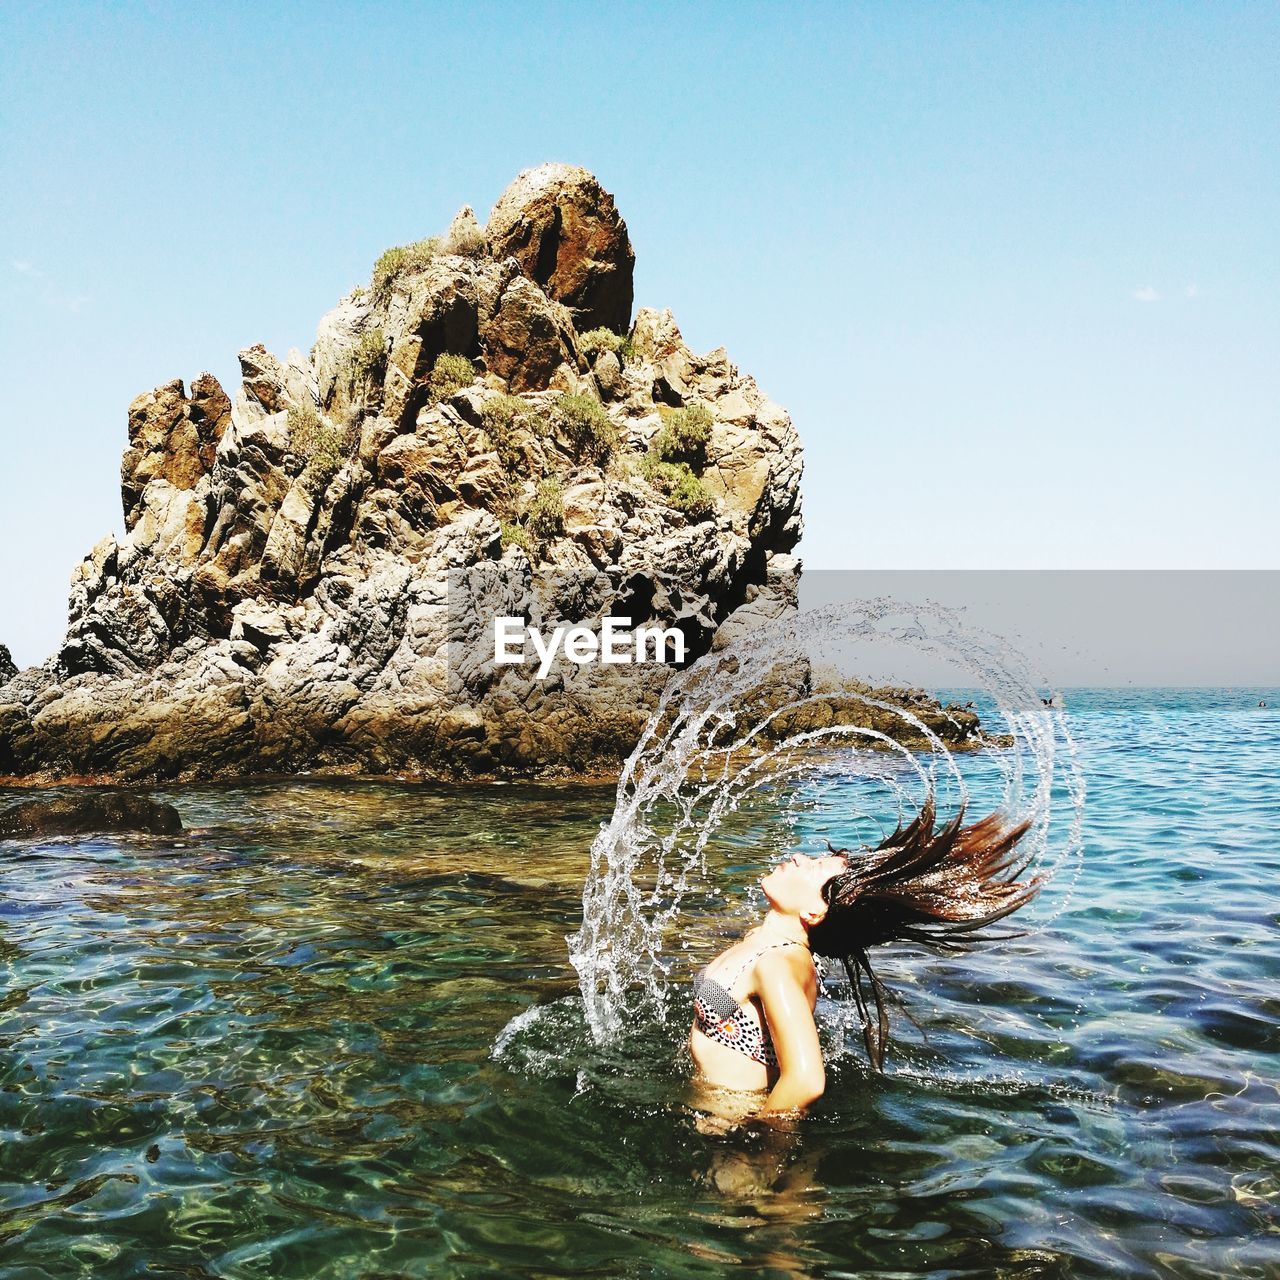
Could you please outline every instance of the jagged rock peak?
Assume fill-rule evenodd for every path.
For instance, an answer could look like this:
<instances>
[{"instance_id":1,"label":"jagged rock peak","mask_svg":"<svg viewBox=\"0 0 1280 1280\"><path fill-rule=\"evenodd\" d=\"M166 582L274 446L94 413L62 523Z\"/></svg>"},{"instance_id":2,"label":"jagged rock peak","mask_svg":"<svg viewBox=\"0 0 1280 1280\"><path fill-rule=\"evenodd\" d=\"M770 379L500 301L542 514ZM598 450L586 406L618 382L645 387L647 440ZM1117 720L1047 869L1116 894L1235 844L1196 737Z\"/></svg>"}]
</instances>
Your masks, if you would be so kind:
<instances>
[{"instance_id":1,"label":"jagged rock peak","mask_svg":"<svg viewBox=\"0 0 1280 1280\"><path fill-rule=\"evenodd\" d=\"M522 269L550 298L571 308L580 332L600 327L623 333L629 328L633 301L634 254L625 223L616 208L613 197L587 169L563 163L548 163L522 172L500 195L488 219L487 230L494 257L515 256Z\"/></svg>"},{"instance_id":2,"label":"jagged rock peak","mask_svg":"<svg viewBox=\"0 0 1280 1280\"><path fill-rule=\"evenodd\" d=\"M193 381L190 398L186 395L181 378L173 380L135 398L128 410L129 446L123 456L121 466L122 505L126 528L132 530L142 515L142 497L151 480L165 480L177 490L191 490L212 467L217 448L230 420L231 403L215 377L206 371Z\"/></svg>"}]
</instances>

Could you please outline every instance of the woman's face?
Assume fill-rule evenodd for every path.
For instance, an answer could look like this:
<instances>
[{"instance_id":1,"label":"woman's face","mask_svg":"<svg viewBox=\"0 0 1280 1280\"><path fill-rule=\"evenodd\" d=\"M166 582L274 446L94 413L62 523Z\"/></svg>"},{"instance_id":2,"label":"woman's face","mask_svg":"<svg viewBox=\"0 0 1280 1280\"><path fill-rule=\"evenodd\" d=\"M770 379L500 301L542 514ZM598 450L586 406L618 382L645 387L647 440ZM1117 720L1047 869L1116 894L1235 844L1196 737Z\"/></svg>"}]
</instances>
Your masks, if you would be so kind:
<instances>
[{"instance_id":1,"label":"woman's face","mask_svg":"<svg viewBox=\"0 0 1280 1280\"><path fill-rule=\"evenodd\" d=\"M826 912L826 904L822 897L822 888L830 879L847 871L850 865L846 855L834 854L817 857L797 853L774 867L759 883L771 905L779 910L800 916L821 918Z\"/></svg>"}]
</instances>

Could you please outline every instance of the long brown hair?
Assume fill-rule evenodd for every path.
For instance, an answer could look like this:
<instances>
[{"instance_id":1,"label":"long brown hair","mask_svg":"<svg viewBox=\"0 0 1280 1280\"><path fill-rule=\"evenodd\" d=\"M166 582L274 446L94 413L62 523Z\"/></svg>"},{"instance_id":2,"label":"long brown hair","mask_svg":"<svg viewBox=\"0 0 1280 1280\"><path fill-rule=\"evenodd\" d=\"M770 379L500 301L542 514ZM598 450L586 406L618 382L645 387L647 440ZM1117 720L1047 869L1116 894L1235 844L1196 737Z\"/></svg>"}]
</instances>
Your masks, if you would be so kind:
<instances>
[{"instance_id":1,"label":"long brown hair","mask_svg":"<svg viewBox=\"0 0 1280 1280\"><path fill-rule=\"evenodd\" d=\"M860 853L827 845L833 853L849 854L850 869L828 881L822 891L829 908L825 917L809 929L809 941L813 952L841 960L850 981L871 1066L882 1072L889 1028L887 991L874 971L866 952L870 946L896 941L917 942L941 951L962 951L977 943L1017 934L982 932L985 927L1017 910L1038 893L1043 878L1018 881L1032 856L1014 851L1031 824L1030 819L1011 823L999 810L970 825L962 826L964 807L941 829L934 831L935 809L931 795L910 824L900 826L876 847Z\"/></svg>"}]
</instances>

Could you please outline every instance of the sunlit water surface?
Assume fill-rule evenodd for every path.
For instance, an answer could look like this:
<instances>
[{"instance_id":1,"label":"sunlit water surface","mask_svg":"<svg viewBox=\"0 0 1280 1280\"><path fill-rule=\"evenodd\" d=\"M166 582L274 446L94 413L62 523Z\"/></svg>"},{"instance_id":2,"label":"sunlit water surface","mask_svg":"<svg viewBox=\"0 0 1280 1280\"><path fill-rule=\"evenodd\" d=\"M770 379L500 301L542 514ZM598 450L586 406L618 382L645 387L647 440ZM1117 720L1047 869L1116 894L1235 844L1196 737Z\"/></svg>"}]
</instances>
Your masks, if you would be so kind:
<instances>
[{"instance_id":1,"label":"sunlit water surface","mask_svg":"<svg viewBox=\"0 0 1280 1280\"><path fill-rule=\"evenodd\" d=\"M1275 1276L1280 1273L1280 714L1277 690L1075 691L1067 707L1088 787L1083 870L1073 887L1060 876L1037 907L1045 928L963 959L889 950L879 967L920 1027L896 1013L888 1075L869 1074L854 1030L834 1044L827 1095L792 1132L706 1134L687 1087L686 1004L604 1051L592 1045L564 939L579 927L588 846L614 805L611 788L430 786L310 782L162 791L201 834L178 842L130 837L0 844L0 1277L721 1276ZM725 897L689 905L687 969L749 921L753 882L782 843L766 802L727 820L710 852ZM842 1006L823 1001L829 1043ZM976 799L988 765L970 758Z\"/></svg>"}]
</instances>

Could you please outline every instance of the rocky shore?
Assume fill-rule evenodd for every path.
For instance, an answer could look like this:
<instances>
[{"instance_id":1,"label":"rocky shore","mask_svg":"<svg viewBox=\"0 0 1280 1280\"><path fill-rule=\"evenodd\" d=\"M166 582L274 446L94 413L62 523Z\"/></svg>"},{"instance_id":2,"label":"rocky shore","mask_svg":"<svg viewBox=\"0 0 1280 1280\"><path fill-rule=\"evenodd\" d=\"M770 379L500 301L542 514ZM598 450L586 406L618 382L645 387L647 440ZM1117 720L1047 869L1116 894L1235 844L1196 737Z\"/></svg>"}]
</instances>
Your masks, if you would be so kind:
<instances>
[{"instance_id":1,"label":"rocky shore","mask_svg":"<svg viewBox=\"0 0 1280 1280\"><path fill-rule=\"evenodd\" d=\"M671 669L661 664L614 667L562 664L544 681L531 666L494 666L490 618L504 612L536 625L597 620L609 614L680 632L689 660L796 605L802 450L790 417L718 348L700 356L686 347L671 312L633 307L633 246L613 199L587 170L553 163L519 174L481 225L464 206L444 235L386 251L361 285L321 320L312 351L279 358L258 344L240 352L242 382L233 401L211 374L164 383L130 404L121 476L124 537L104 536L73 573L65 641L44 665L19 673L0 648L0 774L12 781L148 782L310 771L452 777L606 772L629 752ZM959 743L967 733L943 716L939 726Z\"/></svg>"}]
</instances>

